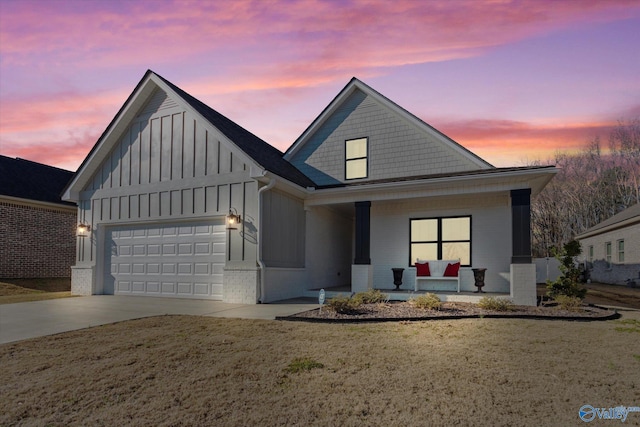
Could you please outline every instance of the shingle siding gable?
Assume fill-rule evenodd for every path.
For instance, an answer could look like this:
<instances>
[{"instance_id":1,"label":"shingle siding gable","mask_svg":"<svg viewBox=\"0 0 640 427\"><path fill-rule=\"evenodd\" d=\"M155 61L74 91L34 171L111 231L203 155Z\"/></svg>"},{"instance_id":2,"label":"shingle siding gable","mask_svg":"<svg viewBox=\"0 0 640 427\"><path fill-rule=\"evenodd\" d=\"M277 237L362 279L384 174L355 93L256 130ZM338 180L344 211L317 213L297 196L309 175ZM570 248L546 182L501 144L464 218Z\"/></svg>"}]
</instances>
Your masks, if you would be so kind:
<instances>
[{"instance_id":1,"label":"shingle siding gable","mask_svg":"<svg viewBox=\"0 0 640 427\"><path fill-rule=\"evenodd\" d=\"M345 140L364 137L368 137L368 176L365 180L374 180L447 173L463 172L478 169L477 165L445 143L389 109L372 97L357 89L342 104L318 129L292 157L290 162L320 185L329 185L345 182Z\"/></svg>"}]
</instances>

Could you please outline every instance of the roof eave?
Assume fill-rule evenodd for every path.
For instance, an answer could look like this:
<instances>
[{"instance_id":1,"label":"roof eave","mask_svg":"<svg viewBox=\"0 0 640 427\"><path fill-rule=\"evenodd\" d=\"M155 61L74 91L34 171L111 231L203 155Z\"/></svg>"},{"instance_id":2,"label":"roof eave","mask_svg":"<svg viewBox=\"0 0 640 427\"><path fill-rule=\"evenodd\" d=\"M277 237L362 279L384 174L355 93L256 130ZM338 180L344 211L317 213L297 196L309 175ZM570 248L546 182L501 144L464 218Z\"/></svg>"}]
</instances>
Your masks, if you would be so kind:
<instances>
[{"instance_id":1,"label":"roof eave","mask_svg":"<svg viewBox=\"0 0 640 427\"><path fill-rule=\"evenodd\" d=\"M389 200L406 198L406 194L413 190L417 190L429 196L473 194L479 192L499 192L525 188L531 188L533 196L539 193L558 171L555 167L547 167L538 169L510 171L471 175L452 176L414 180L387 182L319 189L310 192L309 199L316 199L319 203L310 200L309 204L322 204L321 199L340 197L347 199L353 197L363 197L369 200ZM452 186L457 190L452 192Z\"/></svg>"},{"instance_id":2,"label":"roof eave","mask_svg":"<svg viewBox=\"0 0 640 427\"><path fill-rule=\"evenodd\" d=\"M599 235L612 231L613 231L631 226L635 224L640 224L640 216L636 216L619 222L585 232L576 236L575 239L580 240Z\"/></svg>"},{"instance_id":3,"label":"roof eave","mask_svg":"<svg viewBox=\"0 0 640 427\"><path fill-rule=\"evenodd\" d=\"M284 154L284 158L288 160L292 158L295 154L304 144L325 122L344 101L352 93L357 89L377 100L385 106L423 130L432 134L436 137L451 145L451 147L470 160L480 168L486 169L493 168L493 165L481 158L438 130L385 96L358 79L354 77L298 138Z\"/></svg>"}]
</instances>

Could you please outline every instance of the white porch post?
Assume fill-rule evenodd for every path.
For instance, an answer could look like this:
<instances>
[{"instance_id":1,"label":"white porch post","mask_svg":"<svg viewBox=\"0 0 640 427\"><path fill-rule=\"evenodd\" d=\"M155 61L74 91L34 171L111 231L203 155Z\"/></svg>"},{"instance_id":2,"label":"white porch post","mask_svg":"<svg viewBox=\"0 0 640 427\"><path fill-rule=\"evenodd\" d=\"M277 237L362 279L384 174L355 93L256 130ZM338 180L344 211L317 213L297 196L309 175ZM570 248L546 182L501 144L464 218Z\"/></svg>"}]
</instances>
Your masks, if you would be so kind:
<instances>
[{"instance_id":1,"label":"white porch post","mask_svg":"<svg viewBox=\"0 0 640 427\"><path fill-rule=\"evenodd\" d=\"M351 278L351 290L356 293L360 292L364 292L368 290L373 288L373 269L372 265L359 265L355 264L352 265Z\"/></svg>"},{"instance_id":2,"label":"white porch post","mask_svg":"<svg viewBox=\"0 0 640 427\"><path fill-rule=\"evenodd\" d=\"M510 268L511 298L514 304L518 305L533 306L537 306L536 279L536 271L535 264L511 264Z\"/></svg>"}]
</instances>

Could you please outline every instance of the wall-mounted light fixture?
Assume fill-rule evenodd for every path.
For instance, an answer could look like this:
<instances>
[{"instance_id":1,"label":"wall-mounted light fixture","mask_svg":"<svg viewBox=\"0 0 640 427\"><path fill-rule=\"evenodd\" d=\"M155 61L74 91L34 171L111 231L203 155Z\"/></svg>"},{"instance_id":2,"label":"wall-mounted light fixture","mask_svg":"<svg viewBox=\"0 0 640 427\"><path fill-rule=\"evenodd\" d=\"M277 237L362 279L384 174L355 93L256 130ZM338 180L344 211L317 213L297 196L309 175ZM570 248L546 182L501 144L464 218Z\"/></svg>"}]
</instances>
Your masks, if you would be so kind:
<instances>
[{"instance_id":1,"label":"wall-mounted light fixture","mask_svg":"<svg viewBox=\"0 0 640 427\"><path fill-rule=\"evenodd\" d=\"M226 221L227 227L225 227L229 230L233 230L237 229L237 225L241 223L241 216L238 214L236 209L232 207L232 208L229 209L229 213L226 217Z\"/></svg>"},{"instance_id":2,"label":"wall-mounted light fixture","mask_svg":"<svg viewBox=\"0 0 640 427\"><path fill-rule=\"evenodd\" d=\"M88 236L91 230L91 226L89 224L83 223L79 223L77 227L77 236L81 237L85 237Z\"/></svg>"}]
</instances>

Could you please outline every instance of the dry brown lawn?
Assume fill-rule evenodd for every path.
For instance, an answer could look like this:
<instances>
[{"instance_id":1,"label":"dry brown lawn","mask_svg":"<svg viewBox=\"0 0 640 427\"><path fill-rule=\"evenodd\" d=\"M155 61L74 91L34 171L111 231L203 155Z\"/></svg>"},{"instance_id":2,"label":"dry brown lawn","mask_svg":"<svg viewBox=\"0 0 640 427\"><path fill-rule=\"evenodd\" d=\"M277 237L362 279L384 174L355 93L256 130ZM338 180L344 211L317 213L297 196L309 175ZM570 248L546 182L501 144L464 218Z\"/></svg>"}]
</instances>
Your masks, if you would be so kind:
<instances>
[{"instance_id":1,"label":"dry brown lawn","mask_svg":"<svg viewBox=\"0 0 640 427\"><path fill-rule=\"evenodd\" d=\"M106 426L140 425L151 426L211 425L220 426L414 426L439 425L536 426L583 425L577 410L586 403L596 407L637 406L640 402L640 312L624 312L622 320L589 322L505 319L475 319L365 324L317 324L178 316L165 316L125 322L0 346L0 425L70 426L77 425ZM640 413L630 413L626 425L640 424ZM594 421L591 425L614 425L620 421Z\"/></svg>"},{"instance_id":2,"label":"dry brown lawn","mask_svg":"<svg viewBox=\"0 0 640 427\"><path fill-rule=\"evenodd\" d=\"M8 304L22 302L37 301L50 299L70 297L70 278L39 278L37 279L0 279L0 304Z\"/></svg>"}]
</instances>

